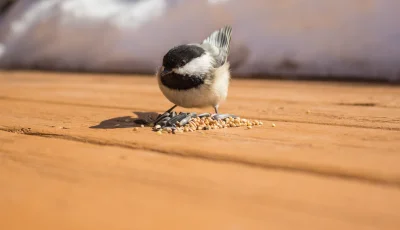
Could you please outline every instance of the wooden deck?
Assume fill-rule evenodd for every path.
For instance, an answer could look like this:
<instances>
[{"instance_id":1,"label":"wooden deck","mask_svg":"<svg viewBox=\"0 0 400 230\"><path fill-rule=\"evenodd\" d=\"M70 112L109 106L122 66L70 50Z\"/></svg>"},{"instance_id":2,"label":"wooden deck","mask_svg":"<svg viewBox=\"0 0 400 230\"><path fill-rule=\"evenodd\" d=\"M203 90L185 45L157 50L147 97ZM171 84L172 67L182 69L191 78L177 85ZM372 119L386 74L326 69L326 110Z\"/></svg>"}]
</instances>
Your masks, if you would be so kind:
<instances>
[{"instance_id":1,"label":"wooden deck","mask_svg":"<svg viewBox=\"0 0 400 230\"><path fill-rule=\"evenodd\" d=\"M220 106L221 112L229 112L243 117L263 120L264 126L251 129L235 128L169 135L158 135L146 127L134 132L132 119L164 111L172 105L162 96L153 77L107 75L12 72L0 72L0 228L5 230L24 229L86 229L258 229L358 229L400 230L400 87L362 84L248 80L233 80L227 102Z\"/></svg>"}]
</instances>

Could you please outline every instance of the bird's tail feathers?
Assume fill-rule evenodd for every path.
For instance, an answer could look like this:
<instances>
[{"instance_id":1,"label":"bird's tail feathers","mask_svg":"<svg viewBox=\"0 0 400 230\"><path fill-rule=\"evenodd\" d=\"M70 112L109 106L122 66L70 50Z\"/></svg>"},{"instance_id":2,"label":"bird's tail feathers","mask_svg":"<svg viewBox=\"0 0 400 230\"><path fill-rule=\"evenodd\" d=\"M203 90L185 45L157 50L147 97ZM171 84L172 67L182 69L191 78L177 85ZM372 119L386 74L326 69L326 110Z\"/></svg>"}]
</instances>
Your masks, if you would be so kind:
<instances>
[{"instance_id":1,"label":"bird's tail feathers","mask_svg":"<svg viewBox=\"0 0 400 230\"><path fill-rule=\"evenodd\" d=\"M227 53L229 52L229 47L231 39L232 29L232 27L230 26L226 26L214 32L211 35L203 41L203 45L205 43L207 43L211 44L223 50Z\"/></svg>"}]
</instances>

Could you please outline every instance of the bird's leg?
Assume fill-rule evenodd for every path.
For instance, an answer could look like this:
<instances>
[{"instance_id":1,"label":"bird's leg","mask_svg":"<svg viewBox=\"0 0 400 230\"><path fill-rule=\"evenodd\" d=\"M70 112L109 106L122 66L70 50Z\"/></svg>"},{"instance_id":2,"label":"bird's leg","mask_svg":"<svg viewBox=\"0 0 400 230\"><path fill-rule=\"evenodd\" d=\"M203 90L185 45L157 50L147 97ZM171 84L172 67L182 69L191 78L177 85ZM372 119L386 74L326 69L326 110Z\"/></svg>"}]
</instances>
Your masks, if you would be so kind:
<instances>
[{"instance_id":1,"label":"bird's leg","mask_svg":"<svg viewBox=\"0 0 400 230\"><path fill-rule=\"evenodd\" d=\"M168 113L169 113L178 106L176 105L175 105L172 107L163 114Z\"/></svg>"},{"instance_id":2,"label":"bird's leg","mask_svg":"<svg viewBox=\"0 0 400 230\"><path fill-rule=\"evenodd\" d=\"M218 105L214 106L214 109L217 116L218 114Z\"/></svg>"},{"instance_id":3,"label":"bird's leg","mask_svg":"<svg viewBox=\"0 0 400 230\"><path fill-rule=\"evenodd\" d=\"M220 119L221 117L218 111L218 107L219 107L217 104L215 107L214 105L215 114L212 115L212 118L216 120Z\"/></svg>"},{"instance_id":4,"label":"bird's leg","mask_svg":"<svg viewBox=\"0 0 400 230\"><path fill-rule=\"evenodd\" d=\"M168 113L171 113L173 110L174 109L178 106L176 105L173 106L162 114L158 116L158 118L163 116L164 115Z\"/></svg>"}]
</instances>

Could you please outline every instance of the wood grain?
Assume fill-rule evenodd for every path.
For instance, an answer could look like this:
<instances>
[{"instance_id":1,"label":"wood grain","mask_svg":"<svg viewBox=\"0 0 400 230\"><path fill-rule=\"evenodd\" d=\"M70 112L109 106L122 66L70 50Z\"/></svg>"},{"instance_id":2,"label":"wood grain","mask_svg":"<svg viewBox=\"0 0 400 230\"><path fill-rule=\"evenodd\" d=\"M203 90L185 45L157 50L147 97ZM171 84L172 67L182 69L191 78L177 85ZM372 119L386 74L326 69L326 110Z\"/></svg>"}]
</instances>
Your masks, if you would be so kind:
<instances>
[{"instance_id":1,"label":"wood grain","mask_svg":"<svg viewBox=\"0 0 400 230\"><path fill-rule=\"evenodd\" d=\"M160 93L153 77L133 76L15 72L0 72L0 224L7 229L131 229L266 229L398 229L400 200L400 92L397 86L280 81L233 80L227 102L221 106L221 110L244 117L262 120L265 125L251 130L236 128L170 135L156 135L148 126L133 132L133 119L164 111L170 104Z\"/></svg>"}]
</instances>

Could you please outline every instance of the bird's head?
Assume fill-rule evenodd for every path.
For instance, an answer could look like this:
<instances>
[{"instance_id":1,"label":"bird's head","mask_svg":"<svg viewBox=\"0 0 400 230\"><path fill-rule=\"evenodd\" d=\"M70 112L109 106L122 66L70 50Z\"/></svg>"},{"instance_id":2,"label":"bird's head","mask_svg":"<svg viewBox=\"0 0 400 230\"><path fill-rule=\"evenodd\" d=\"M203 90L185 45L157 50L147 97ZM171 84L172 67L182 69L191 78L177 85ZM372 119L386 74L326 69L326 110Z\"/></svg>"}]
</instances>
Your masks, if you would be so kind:
<instances>
[{"instance_id":1,"label":"bird's head","mask_svg":"<svg viewBox=\"0 0 400 230\"><path fill-rule=\"evenodd\" d=\"M167 53L163 58L163 64L160 75L162 77L172 73L184 75L194 75L201 76L208 72L212 64L210 57L205 50L201 47L197 45L182 45L173 48L167 52Z\"/></svg>"}]
</instances>

